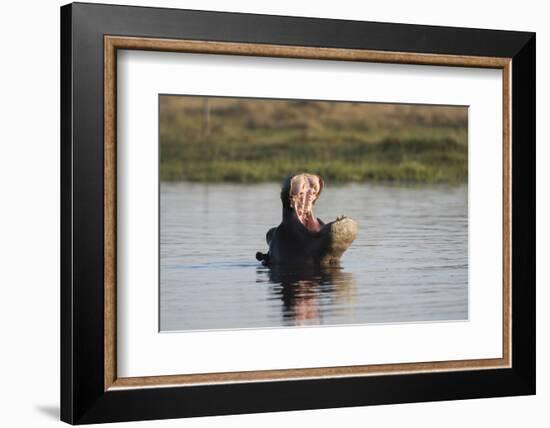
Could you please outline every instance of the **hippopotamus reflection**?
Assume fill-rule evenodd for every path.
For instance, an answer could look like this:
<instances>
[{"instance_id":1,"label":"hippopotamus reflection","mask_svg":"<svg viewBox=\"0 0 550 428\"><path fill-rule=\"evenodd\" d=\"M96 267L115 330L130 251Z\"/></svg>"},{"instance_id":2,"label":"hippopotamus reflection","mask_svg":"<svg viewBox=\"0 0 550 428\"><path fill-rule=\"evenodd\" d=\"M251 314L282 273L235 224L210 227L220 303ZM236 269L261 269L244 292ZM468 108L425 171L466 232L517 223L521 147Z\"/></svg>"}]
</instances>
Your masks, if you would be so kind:
<instances>
[{"instance_id":1,"label":"hippopotamus reflection","mask_svg":"<svg viewBox=\"0 0 550 428\"><path fill-rule=\"evenodd\" d=\"M255 257L265 265L325 265L338 264L342 255L356 238L358 227L355 221L344 216L339 217L334 221L326 224L314 215L313 208L319 197L324 186L324 182L321 176L307 173L300 173L289 176L283 183L281 192L282 210L282 222L278 227L270 229L265 236L269 249L267 254L257 253Z\"/></svg>"},{"instance_id":2,"label":"hippopotamus reflection","mask_svg":"<svg viewBox=\"0 0 550 428\"><path fill-rule=\"evenodd\" d=\"M349 272L344 272L340 267L326 266L307 266L299 268L288 269L280 265L270 267L268 271L269 282L273 284L272 293L280 297L283 303L282 313L285 324L296 325L310 325L323 323L323 315L326 309L322 308L323 304L328 305L326 299L330 299L334 303L329 303L330 307L335 303L342 308L349 307L345 305L338 305L338 302L354 300L356 283L353 274Z\"/></svg>"}]
</instances>

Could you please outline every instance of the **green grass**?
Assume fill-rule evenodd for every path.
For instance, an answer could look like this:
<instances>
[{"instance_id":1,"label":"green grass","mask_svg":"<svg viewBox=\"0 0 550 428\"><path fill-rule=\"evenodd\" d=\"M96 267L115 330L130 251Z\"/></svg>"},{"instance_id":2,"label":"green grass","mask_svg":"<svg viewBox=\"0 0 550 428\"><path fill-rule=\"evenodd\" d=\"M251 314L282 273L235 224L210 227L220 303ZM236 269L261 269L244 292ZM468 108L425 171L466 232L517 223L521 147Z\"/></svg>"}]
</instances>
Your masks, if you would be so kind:
<instances>
[{"instance_id":1,"label":"green grass","mask_svg":"<svg viewBox=\"0 0 550 428\"><path fill-rule=\"evenodd\" d=\"M199 97L162 96L161 100L160 137L161 159L160 172L162 180L171 181L223 182L247 182L279 181L291 172L306 171L321 174L327 181L391 181L456 183L467 181L467 112L466 108L410 106L375 104L217 99L209 100L210 116L209 128L206 132L203 100Z\"/></svg>"}]
</instances>

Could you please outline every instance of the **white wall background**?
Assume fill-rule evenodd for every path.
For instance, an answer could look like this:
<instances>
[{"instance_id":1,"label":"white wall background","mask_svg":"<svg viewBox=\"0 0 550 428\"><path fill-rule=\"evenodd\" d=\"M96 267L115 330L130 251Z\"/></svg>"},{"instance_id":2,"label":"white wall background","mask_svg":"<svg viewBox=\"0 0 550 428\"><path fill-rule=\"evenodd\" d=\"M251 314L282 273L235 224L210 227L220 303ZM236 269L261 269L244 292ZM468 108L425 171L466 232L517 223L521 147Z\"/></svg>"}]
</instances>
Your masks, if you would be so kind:
<instances>
[{"instance_id":1,"label":"white wall background","mask_svg":"<svg viewBox=\"0 0 550 428\"><path fill-rule=\"evenodd\" d=\"M59 425L59 60L59 6L64 2L49 0L45 1L5 2L0 8L0 25L2 48L0 75L0 190L2 209L0 213L0 285L3 292L0 302L0 410L1 425L9 427L39 427ZM281 0L265 2L238 0L173 0L121 1L126 4L347 19L537 31L537 200L537 283L538 396L307 411L147 422L138 423L142 426L173 427L269 427L309 425L318 426L353 426L464 427L472 425L510 427L525 425L532 427L547 426L549 418L545 405L550 404L549 332L550 318L544 309L549 300L548 284L550 279L549 258L549 228L544 219L550 217L550 198L546 187L550 182L550 169L543 170L550 159L548 116L549 112L549 75L550 29L544 4L533 0L484 2L467 0L449 3L434 0L367 2L349 0L329 1Z\"/></svg>"}]
</instances>

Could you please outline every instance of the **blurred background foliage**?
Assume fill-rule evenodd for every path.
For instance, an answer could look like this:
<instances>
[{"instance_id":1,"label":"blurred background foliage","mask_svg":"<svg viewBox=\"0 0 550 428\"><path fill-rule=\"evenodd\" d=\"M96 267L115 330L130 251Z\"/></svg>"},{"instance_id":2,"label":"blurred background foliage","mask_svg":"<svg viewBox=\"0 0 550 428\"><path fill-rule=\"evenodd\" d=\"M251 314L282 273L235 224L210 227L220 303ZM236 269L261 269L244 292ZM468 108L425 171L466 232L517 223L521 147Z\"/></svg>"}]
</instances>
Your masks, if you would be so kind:
<instances>
[{"instance_id":1,"label":"blurred background foliage","mask_svg":"<svg viewBox=\"0 0 550 428\"><path fill-rule=\"evenodd\" d=\"M250 99L161 95L160 100L160 173L162 181L233 182L245 182L280 181L291 172L306 171L321 174L327 181L386 181L458 183L467 181L468 166L467 107L312 101Z\"/></svg>"}]
</instances>

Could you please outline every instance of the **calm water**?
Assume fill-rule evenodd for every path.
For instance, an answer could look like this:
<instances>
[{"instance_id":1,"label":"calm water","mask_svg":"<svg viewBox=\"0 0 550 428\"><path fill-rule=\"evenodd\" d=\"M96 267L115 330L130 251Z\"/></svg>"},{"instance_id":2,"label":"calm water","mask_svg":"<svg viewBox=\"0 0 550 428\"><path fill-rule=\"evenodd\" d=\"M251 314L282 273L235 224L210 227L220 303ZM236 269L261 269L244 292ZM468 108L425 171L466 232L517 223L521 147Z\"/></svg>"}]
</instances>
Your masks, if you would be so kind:
<instances>
[{"instance_id":1,"label":"calm water","mask_svg":"<svg viewBox=\"0 0 550 428\"><path fill-rule=\"evenodd\" d=\"M315 214L327 223L342 214L355 219L360 227L358 238L344 255L340 269L297 271L281 271L263 267L255 259L256 251L266 252L265 234L269 227L279 225L281 217L280 187L276 184L244 185L177 183L161 183L160 262L161 266L160 305L161 330L229 329L313 325L463 320L468 318L467 186L404 186L361 184L338 186L327 184L316 206Z\"/></svg>"}]
</instances>

